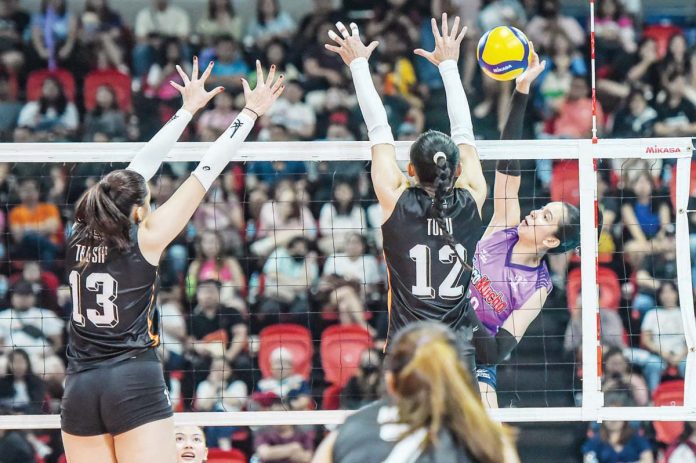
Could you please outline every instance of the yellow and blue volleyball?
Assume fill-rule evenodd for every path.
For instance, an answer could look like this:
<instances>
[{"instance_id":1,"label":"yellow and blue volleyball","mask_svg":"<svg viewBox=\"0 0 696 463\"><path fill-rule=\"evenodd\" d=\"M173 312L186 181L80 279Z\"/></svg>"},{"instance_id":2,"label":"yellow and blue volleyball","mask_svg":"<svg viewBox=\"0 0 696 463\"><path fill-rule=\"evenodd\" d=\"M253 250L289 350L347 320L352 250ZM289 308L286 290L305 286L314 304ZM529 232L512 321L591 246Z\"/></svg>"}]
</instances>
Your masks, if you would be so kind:
<instances>
[{"instance_id":1,"label":"yellow and blue volleyball","mask_svg":"<svg viewBox=\"0 0 696 463\"><path fill-rule=\"evenodd\" d=\"M523 32L514 27L506 26L499 26L488 31L481 37L477 49L477 58L480 66L485 74L498 81L506 81L514 79L525 71L529 63L531 57L529 41Z\"/></svg>"}]
</instances>

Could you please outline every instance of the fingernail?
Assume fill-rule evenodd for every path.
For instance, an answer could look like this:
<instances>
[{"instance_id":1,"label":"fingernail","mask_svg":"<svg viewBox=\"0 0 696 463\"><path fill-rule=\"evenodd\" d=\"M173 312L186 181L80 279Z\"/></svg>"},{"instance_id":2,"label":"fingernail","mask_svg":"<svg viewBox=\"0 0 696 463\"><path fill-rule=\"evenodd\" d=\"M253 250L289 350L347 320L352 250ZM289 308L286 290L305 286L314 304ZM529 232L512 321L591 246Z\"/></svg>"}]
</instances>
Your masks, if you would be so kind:
<instances>
[{"instance_id":1,"label":"fingernail","mask_svg":"<svg viewBox=\"0 0 696 463\"><path fill-rule=\"evenodd\" d=\"M211 66L215 63L211 60L209 64Z\"/></svg>"},{"instance_id":2,"label":"fingernail","mask_svg":"<svg viewBox=\"0 0 696 463\"><path fill-rule=\"evenodd\" d=\"M271 69L275 69L275 67L277 66L273 65L272 64Z\"/></svg>"}]
</instances>

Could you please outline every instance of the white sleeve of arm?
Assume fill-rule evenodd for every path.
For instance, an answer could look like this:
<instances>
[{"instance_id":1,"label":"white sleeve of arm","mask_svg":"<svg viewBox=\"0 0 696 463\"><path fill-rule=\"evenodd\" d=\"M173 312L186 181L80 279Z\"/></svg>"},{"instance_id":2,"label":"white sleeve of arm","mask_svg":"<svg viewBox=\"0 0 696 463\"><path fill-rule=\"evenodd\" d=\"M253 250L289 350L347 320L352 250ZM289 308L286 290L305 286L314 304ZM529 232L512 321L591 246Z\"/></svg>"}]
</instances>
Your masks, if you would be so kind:
<instances>
[{"instance_id":1,"label":"white sleeve of arm","mask_svg":"<svg viewBox=\"0 0 696 463\"><path fill-rule=\"evenodd\" d=\"M451 128L451 136L453 140L457 145L464 144L475 146L475 138L473 130L473 126L468 101L464 91L457 64L455 60L447 60L440 63L438 67L443 80L446 93L447 105Z\"/></svg>"},{"instance_id":2,"label":"white sleeve of arm","mask_svg":"<svg viewBox=\"0 0 696 463\"><path fill-rule=\"evenodd\" d=\"M140 174L148 181L156 174L166 156L171 150L191 120L193 115L188 111L180 108L177 112L151 140L142 148L138 152L132 160L127 168Z\"/></svg>"},{"instance_id":3,"label":"white sleeve of arm","mask_svg":"<svg viewBox=\"0 0 696 463\"><path fill-rule=\"evenodd\" d=\"M356 58L350 64L350 68L352 75L359 105L368 130L368 136L373 146L380 144L390 144L394 145L394 138L388 122L386 111L374 86L370 72L368 62L366 58Z\"/></svg>"},{"instance_id":4,"label":"white sleeve of arm","mask_svg":"<svg viewBox=\"0 0 696 463\"><path fill-rule=\"evenodd\" d=\"M227 130L212 144L204 155L197 167L192 173L201 183L205 189L207 191L213 183L226 167L232 156L239 148L253 128L254 124L254 120L241 112Z\"/></svg>"}]
</instances>

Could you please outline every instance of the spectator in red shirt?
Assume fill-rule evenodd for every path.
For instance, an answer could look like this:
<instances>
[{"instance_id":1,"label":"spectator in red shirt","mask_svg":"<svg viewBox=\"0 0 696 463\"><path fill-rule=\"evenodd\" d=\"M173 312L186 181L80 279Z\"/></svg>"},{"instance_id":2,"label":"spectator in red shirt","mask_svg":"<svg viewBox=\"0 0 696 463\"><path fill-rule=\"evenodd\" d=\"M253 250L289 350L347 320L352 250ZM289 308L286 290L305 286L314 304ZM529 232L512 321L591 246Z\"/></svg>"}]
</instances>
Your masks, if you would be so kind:
<instances>
[{"instance_id":1,"label":"spectator in red shirt","mask_svg":"<svg viewBox=\"0 0 696 463\"><path fill-rule=\"evenodd\" d=\"M592 101L589 97L589 87L584 77L578 76L574 76L572 80L570 90L565 100L560 106L558 116L555 121L553 134L563 138L589 138L592 134ZM598 129L604 116L601 106L597 102L597 109Z\"/></svg>"}]
</instances>

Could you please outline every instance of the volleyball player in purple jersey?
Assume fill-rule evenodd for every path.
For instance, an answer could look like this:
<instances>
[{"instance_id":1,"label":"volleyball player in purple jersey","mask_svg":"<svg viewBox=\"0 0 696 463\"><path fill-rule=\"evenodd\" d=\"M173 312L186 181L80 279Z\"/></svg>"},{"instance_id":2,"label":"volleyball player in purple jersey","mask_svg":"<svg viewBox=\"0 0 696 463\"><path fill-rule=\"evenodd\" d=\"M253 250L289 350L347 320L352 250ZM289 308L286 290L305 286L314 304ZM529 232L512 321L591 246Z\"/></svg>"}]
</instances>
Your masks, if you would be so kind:
<instances>
[{"instance_id":1,"label":"volleyball player in purple jersey","mask_svg":"<svg viewBox=\"0 0 696 463\"><path fill-rule=\"evenodd\" d=\"M580 239L579 211L575 206L561 202L551 202L521 218L521 214L518 194L521 182L520 165L518 160L502 160L497 162L494 187L494 214L483 236L477 245L473 261L473 270L468 295L480 322L474 341L477 363L477 376L484 404L497 409L496 382L496 365L505 359L519 342L532 322L538 315L553 287L547 266L543 259L547 253L564 253L577 247ZM501 136L502 139L513 140L522 138L523 120L531 84L543 72L546 63L540 61L530 42L532 59L527 70L516 79L516 88L512 96L510 112Z\"/></svg>"}]
</instances>

